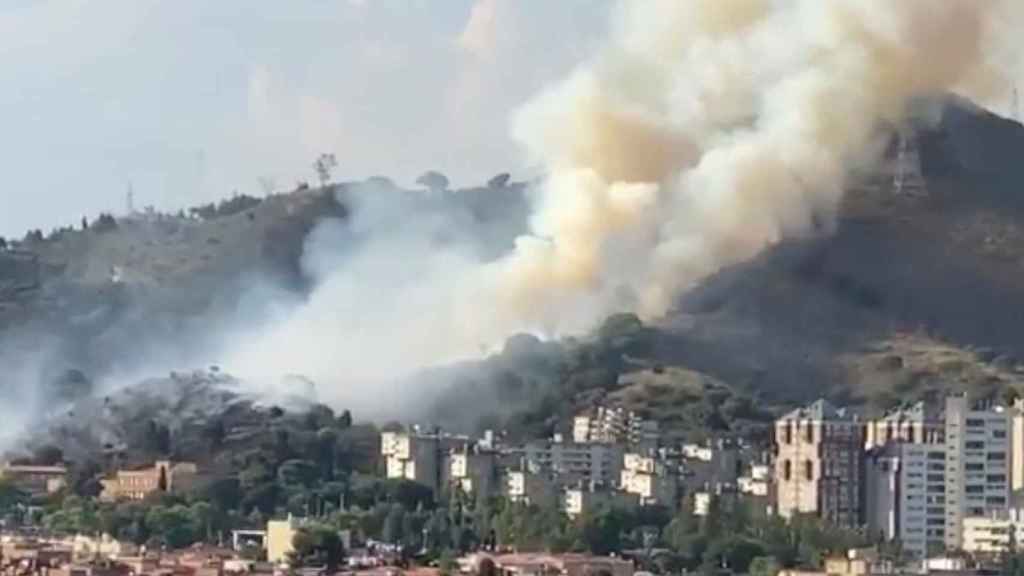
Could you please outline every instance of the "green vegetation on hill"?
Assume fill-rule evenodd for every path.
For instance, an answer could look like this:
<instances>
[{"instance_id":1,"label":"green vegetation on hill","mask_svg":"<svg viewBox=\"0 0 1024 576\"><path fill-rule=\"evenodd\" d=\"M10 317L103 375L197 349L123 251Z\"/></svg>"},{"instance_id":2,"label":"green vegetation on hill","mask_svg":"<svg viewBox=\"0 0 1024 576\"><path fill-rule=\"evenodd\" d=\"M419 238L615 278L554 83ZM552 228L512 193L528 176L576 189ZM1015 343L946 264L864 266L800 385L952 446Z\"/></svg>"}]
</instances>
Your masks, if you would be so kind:
<instances>
[{"instance_id":1,"label":"green vegetation on hill","mask_svg":"<svg viewBox=\"0 0 1024 576\"><path fill-rule=\"evenodd\" d=\"M682 366L663 365L654 359L655 344L660 337L658 329L643 324L634 314L619 314L609 318L589 337L557 343L544 343L531 336L521 335L510 339L502 352L480 363L454 371L454 383L437 401L433 419L438 422L460 421L451 407L467 405L455 399L478 399L481 405L501 406L503 410L486 413L473 424L478 428L494 428L508 431L515 438L547 437L558 431L578 413L597 405L626 408L659 423L665 436L702 438L711 435L739 435L759 437L774 414L773 405L758 397L756 391L730 385Z\"/></svg>"}]
</instances>

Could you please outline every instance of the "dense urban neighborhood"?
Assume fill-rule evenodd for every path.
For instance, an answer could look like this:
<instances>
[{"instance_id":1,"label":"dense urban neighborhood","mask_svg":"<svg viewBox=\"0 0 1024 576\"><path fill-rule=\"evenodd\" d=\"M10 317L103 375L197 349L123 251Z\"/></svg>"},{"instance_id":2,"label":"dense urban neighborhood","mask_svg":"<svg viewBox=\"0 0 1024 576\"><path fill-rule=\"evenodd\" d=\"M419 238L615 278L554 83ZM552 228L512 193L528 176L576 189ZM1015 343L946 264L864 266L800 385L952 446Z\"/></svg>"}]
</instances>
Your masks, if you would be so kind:
<instances>
[{"instance_id":1,"label":"dense urban neighborhood","mask_svg":"<svg viewBox=\"0 0 1024 576\"><path fill-rule=\"evenodd\" d=\"M277 407L251 407L253 417L217 422L204 431L211 455L204 464L160 458L134 467L119 464L128 453L175 453L175 434L152 430L153 446L108 448L103 465L87 471L50 445L4 464L0 472L0 504L4 513L3 564L11 574L212 574L317 570L363 572L450 573L479 570L480 563L506 574L660 573L813 574L978 573L1011 569L1021 561L1015 544L1024 533L1024 506L1018 496L1024 486L1024 402L1007 393L1005 402L956 395L899 406L873 419L822 400L778 415L767 436L711 435L693 442L667 440L656 423L619 407L596 405L564 422L552 437L515 441L493 430L476 437L449 433L439 428L390 426L380 430L319 405L294 414ZM225 457L239 472L224 473Z\"/></svg>"}]
</instances>

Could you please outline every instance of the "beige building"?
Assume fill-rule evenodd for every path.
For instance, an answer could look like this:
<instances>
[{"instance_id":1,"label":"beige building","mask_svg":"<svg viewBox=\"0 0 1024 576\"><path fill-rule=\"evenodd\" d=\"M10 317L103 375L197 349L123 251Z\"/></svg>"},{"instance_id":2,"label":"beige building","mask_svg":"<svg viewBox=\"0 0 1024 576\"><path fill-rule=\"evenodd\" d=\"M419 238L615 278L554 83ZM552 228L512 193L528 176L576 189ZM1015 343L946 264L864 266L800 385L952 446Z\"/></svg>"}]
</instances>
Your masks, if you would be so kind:
<instances>
[{"instance_id":1,"label":"beige building","mask_svg":"<svg viewBox=\"0 0 1024 576\"><path fill-rule=\"evenodd\" d=\"M576 416L573 422L573 441L578 444L597 443L622 444L654 449L658 445L659 433L657 422L643 419L634 412L618 407L599 406Z\"/></svg>"},{"instance_id":2,"label":"beige building","mask_svg":"<svg viewBox=\"0 0 1024 576\"><path fill-rule=\"evenodd\" d=\"M621 474L621 487L624 492L637 495L642 505L662 505L673 507L677 499L678 485L677 477L662 463L658 461L653 457L635 453L629 453L624 456L623 467Z\"/></svg>"},{"instance_id":3,"label":"beige building","mask_svg":"<svg viewBox=\"0 0 1024 576\"><path fill-rule=\"evenodd\" d=\"M268 521L266 531L266 540L267 562L278 564L286 562L290 553L294 550L293 543L294 536L305 521L290 516L285 520L274 520Z\"/></svg>"},{"instance_id":4,"label":"beige building","mask_svg":"<svg viewBox=\"0 0 1024 576\"><path fill-rule=\"evenodd\" d=\"M603 572L615 576L633 576L635 570L633 562L619 558L603 556L599 557L580 554L521 553L523 554L508 554L491 557L500 574L520 576L548 576L555 574L566 576L586 576ZM477 566L482 558L474 558L470 563ZM471 567L469 571L475 571Z\"/></svg>"},{"instance_id":5,"label":"beige building","mask_svg":"<svg viewBox=\"0 0 1024 576\"><path fill-rule=\"evenodd\" d=\"M1017 398L1014 402L1010 412L1011 416L1011 436L1010 440L1011 452L1011 490L1015 493L1024 489L1024 398Z\"/></svg>"},{"instance_id":6,"label":"beige building","mask_svg":"<svg viewBox=\"0 0 1024 576\"><path fill-rule=\"evenodd\" d=\"M775 423L775 440L777 448L776 471L776 496L778 513L785 518L801 513L814 514L835 524L850 527L859 525L862 454L864 442L862 424L855 417L834 407L825 400L820 400L807 407L790 412Z\"/></svg>"},{"instance_id":7,"label":"beige building","mask_svg":"<svg viewBox=\"0 0 1024 576\"><path fill-rule=\"evenodd\" d=\"M1008 517L1004 515L987 517L968 517L963 520L963 551L975 554L997 554L1009 551L1012 534L1018 543L1024 534L1024 526L1015 523Z\"/></svg>"},{"instance_id":8,"label":"beige building","mask_svg":"<svg viewBox=\"0 0 1024 576\"><path fill-rule=\"evenodd\" d=\"M118 470L114 477L102 481L103 489L100 498L106 501L127 500L140 500L158 492L179 493L187 491L194 487L198 472L197 466L193 463L164 461L157 461L153 467L139 470Z\"/></svg>"},{"instance_id":9,"label":"beige building","mask_svg":"<svg viewBox=\"0 0 1024 576\"><path fill-rule=\"evenodd\" d=\"M66 486L68 470L63 466L46 466L20 465L5 463L0 469L0 478L8 480L21 490L33 497L38 497L57 492Z\"/></svg>"}]
</instances>

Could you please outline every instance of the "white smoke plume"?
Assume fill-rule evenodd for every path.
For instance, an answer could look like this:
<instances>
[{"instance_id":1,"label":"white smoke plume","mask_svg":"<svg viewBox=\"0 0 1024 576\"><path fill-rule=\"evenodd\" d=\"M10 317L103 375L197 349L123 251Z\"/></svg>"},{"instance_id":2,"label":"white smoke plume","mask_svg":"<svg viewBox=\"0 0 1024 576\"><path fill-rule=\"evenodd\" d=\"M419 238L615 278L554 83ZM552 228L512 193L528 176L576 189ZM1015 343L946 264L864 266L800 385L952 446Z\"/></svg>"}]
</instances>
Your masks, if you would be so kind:
<instances>
[{"instance_id":1,"label":"white smoke plume","mask_svg":"<svg viewBox=\"0 0 1024 576\"><path fill-rule=\"evenodd\" d=\"M301 371L333 392L330 398L363 409L381 406L372 386L423 367L476 355L517 331L559 335L587 330L611 312L633 309L650 318L666 313L681 292L720 268L749 259L781 239L808 234L834 217L850 170L871 160L883 125L901 122L915 97L993 85L992 53L1006 54L1006 14L1021 8L1014 0L640 0L620 4L607 45L596 57L525 106L514 120L514 135L548 175L537 196L530 230L505 257L489 262L462 245L440 247L429 238L458 224L441 221L416 222L402 206L357 206L354 225L368 234L364 248L344 263L324 266L341 241L319 234L306 251L320 284L307 304L268 333L233 348L226 366L245 377ZM390 409L419 404L419 396L404 389Z\"/></svg>"},{"instance_id":2,"label":"white smoke plume","mask_svg":"<svg viewBox=\"0 0 1024 576\"><path fill-rule=\"evenodd\" d=\"M784 237L804 234L836 212L849 169L868 159L881 124L901 122L912 98L987 85L993 74L990 56L1012 44L1012 34L998 26L1020 3L987 0L652 0L622 4L609 47L595 60L527 106L515 121L515 134L551 173L535 220L534 235L521 239L517 252L502 264L509 300L518 313L539 312L549 319L579 292L599 295L596 315L632 302L648 317L665 313L683 290L722 267L746 260Z\"/></svg>"}]
</instances>

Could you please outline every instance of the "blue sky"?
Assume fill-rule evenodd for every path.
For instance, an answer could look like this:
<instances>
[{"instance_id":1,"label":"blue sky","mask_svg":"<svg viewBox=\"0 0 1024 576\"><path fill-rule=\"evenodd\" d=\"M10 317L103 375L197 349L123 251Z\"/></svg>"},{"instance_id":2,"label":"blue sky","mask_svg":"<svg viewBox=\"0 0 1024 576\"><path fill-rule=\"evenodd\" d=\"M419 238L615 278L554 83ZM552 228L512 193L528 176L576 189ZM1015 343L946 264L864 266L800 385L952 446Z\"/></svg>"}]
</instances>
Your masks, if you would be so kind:
<instances>
[{"instance_id":1,"label":"blue sky","mask_svg":"<svg viewBox=\"0 0 1024 576\"><path fill-rule=\"evenodd\" d=\"M138 204L172 209L241 192L262 194L258 179L271 179L282 189L313 176L309 164L319 152L335 152L339 161L338 178L361 178L381 173L407 183L426 169L441 169L458 184L479 182L500 171L524 169L522 156L508 136L508 114L527 98L594 51L605 25L609 0L0 0L0 235L19 236L28 228L50 229L105 210L122 211L130 181Z\"/></svg>"}]
</instances>

